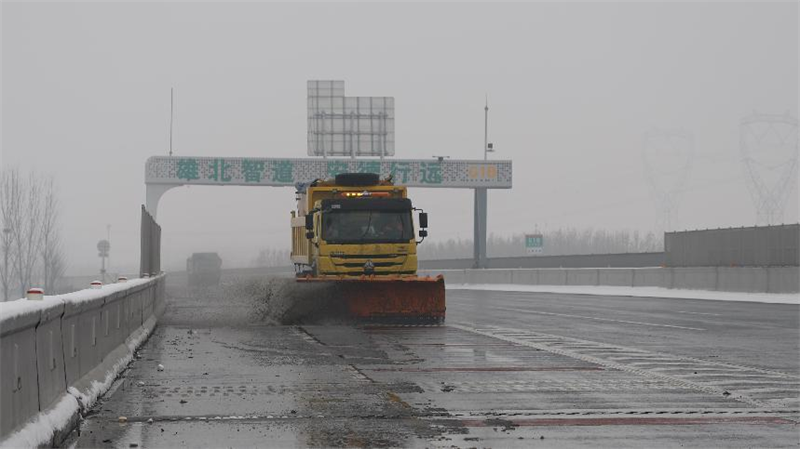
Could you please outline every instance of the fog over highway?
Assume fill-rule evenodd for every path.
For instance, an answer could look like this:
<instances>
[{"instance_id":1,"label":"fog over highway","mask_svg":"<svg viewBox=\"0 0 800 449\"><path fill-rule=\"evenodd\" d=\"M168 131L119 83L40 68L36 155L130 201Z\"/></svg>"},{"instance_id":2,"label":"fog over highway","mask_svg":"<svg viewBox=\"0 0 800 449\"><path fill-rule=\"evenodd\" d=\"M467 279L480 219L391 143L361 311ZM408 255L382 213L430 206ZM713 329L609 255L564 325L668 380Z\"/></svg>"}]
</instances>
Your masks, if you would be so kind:
<instances>
[{"instance_id":1,"label":"fog over highway","mask_svg":"<svg viewBox=\"0 0 800 449\"><path fill-rule=\"evenodd\" d=\"M2 2L2 124L0 156L0 447L139 448L205 447L514 448L797 448L800 443L800 282L798 2L531 2L509 3L33 2Z\"/></svg>"},{"instance_id":2,"label":"fog over highway","mask_svg":"<svg viewBox=\"0 0 800 449\"><path fill-rule=\"evenodd\" d=\"M170 88L175 87L174 155L183 156L236 157L304 157L306 144L306 80L345 79L347 95L395 97L397 158L430 158L435 154L462 160L483 158L485 95L490 105L489 138L496 150L490 158L514 160L514 190L489 192L489 232L502 236L563 228L656 232L659 213L642 159L645 134L655 130L681 130L693 136L695 154L675 212L675 230L753 225L757 222L740 153L740 121L753 113L798 115L797 10L796 3L586 3L379 5L322 4L70 3L51 4L3 2L3 110L2 165L57 174L71 275L97 271L96 243L111 224L111 269L132 274L138 265L138 210L130 205L143 204L142 171L148 156L169 154ZM249 266L263 249L289 250L285 227L295 197L289 188L193 187L172 190L163 197L160 220L165 232L165 267L179 270L193 251L218 251L229 267ZM471 191L445 189L417 191L432 218L430 242L472 238ZM787 201L782 222L798 222L796 186ZM656 161L670 178L682 166L667 154Z\"/></svg>"}]
</instances>

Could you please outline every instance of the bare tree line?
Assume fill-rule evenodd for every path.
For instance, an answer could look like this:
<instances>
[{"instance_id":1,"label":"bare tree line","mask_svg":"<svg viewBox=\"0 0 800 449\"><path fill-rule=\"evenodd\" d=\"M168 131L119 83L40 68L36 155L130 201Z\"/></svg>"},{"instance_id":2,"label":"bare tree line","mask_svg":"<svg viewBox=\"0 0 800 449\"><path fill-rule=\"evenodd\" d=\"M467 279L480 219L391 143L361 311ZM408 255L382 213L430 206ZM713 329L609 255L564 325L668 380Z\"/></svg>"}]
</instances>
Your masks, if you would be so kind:
<instances>
[{"instance_id":1,"label":"bare tree line","mask_svg":"<svg viewBox=\"0 0 800 449\"><path fill-rule=\"evenodd\" d=\"M24 297L30 287L43 287L46 293L55 291L56 282L64 273L66 266L60 231L59 208L56 183L53 176L43 176L32 172L26 175L16 169L3 169L0 173L0 229L2 233L0 237L0 281L4 302L13 296Z\"/></svg>"},{"instance_id":2,"label":"bare tree line","mask_svg":"<svg viewBox=\"0 0 800 449\"><path fill-rule=\"evenodd\" d=\"M592 229L562 228L557 230L542 232L544 244L542 255L565 255L631 253L663 251L663 238L652 232L642 234L637 231ZM426 242L418 247L419 258L427 260L473 258L473 244L471 239L450 239L445 241ZM487 240L487 256L492 257L504 257L527 256L525 245L525 236L521 234L502 236L491 234Z\"/></svg>"}]
</instances>

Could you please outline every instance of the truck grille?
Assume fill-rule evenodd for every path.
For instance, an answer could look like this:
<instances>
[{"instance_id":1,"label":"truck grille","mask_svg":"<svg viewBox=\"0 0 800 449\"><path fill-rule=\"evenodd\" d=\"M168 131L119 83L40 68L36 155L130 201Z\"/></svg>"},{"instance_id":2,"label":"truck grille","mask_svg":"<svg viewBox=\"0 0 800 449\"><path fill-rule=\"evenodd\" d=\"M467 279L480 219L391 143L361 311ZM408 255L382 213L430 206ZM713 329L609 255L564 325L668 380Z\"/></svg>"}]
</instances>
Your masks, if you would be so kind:
<instances>
[{"instance_id":1,"label":"truck grille","mask_svg":"<svg viewBox=\"0 0 800 449\"><path fill-rule=\"evenodd\" d=\"M385 259L392 258L405 257L405 254L392 254L372 255L364 256L366 255L352 254L338 254L336 255L331 255L331 259L362 259L365 263L368 259L372 260L377 259Z\"/></svg>"},{"instance_id":2,"label":"truck grille","mask_svg":"<svg viewBox=\"0 0 800 449\"><path fill-rule=\"evenodd\" d=\"M332 256L331 260L333 264L341 269L355 273L363 273L364 265L371 260L376 272L392 273L401 268L406 261L407 255L384 254L382 255L372 255L368 256L360 255Z\"/></svg>"}]
</instances>

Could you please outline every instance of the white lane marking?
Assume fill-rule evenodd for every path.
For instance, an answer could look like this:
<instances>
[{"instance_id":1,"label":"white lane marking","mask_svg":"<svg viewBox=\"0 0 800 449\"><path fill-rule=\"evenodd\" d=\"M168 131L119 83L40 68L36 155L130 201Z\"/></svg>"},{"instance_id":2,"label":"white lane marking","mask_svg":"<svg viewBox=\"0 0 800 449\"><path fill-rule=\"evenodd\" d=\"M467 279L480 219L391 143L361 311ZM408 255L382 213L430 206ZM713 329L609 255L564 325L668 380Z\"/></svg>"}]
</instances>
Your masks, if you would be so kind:
<instances>
[{"instance_id":1,"label":"white lane marking","mask_svg":"<svg viewBox=\"0 0 800 449\"><path fill-rule=\"evenodd\" d=\"M577 318L620 323L661 327L699 331L706 331L706 329L697 328L673 325L652 323L612 319L568 314L538 311L503 307L496 307L496 309L503 310L526 313L530 313L543 315L558 316L573 318Z\"/></svg>"},{"instance_id":2,"label":"white lane marking","mask_svg":"<svg viewBox=\"0 0 800 449\"><path fill-rule=\"evenodd\" d=\"M615 351L625 351L631 353L645 353L653 356L666 357L673 360L678 359L697 364L692 367L692 371L733 370L732 376L741 376L743 371L763 373L769 376L790 379L800 379L800 375L743 365L708 360L659 352L651 352L640 349L591 341L539 332L527 331L523 341L548 345L553 345L556 340L563 346L577 347L577 345L594 346L599 349L591 351L594 355L606 359L604 355L612 352L601 348L613 349ZM450 323L444 327L456 327L462 329L469 326L469 331L478 331L474 333L491 336L502 340L501 337L518 330L495 327L480 328L470 327L471 323L463 323L459 326ZM731 371L722 371L721 376Z\"/></svg>"},{"instance_id":3,"label":"white lane marking","mask_svg":"<svg viewBox=\"0 0 800 449\"><path fill-rule=\"evenodd\" d=\"M687 311L677 311L677 313L700 315L720 316L722 314L714 313L695 312Z\"/></svg>"},{"instance_id":4,"label":"white lane marking","mask_svg":"<svg viewBox=\"0 0 800 449\"><path fill-rule=\"evenodd\" d=\"M555 348L549 345L498 334L494 332L487 332L479 331L467 325L448 323L447 327L453 328L506 341L583 361L597 365L638 375L646 378L662 380L671 384L707 393L716 396L723 396L726 390L710 385L705 385L689 381L685 379L627 365L592 356L587 354L583 354L563 348ZM742 395L728 396L735 401L742 402L759 407L766 407L766 403L757 399Z\"/></svg>"}]
</instances>

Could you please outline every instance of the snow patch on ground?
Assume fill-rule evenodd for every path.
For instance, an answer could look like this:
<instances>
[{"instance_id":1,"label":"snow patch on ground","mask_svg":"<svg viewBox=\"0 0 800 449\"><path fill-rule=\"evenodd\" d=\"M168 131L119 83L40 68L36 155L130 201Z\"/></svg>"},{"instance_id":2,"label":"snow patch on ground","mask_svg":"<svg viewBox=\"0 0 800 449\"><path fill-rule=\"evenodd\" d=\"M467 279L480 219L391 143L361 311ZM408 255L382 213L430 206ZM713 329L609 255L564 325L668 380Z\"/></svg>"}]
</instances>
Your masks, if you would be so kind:
<instances>
[{"instance_id":1,"label":"snow patch on ground","mask_svg":"<svg viewBox=\"0 0 800 449\"><path fill-rule=\"evenodd\" d=\"M752 293L728 292L700 290L676 289L670 289L658 287L592 286L562 286L503 284L449 284L447 290L472 290L547 293L610 296L646 297L658 298L711 300L722 301L750 302L800 305L800 294Z\"/></svg>"}]
</instances>

